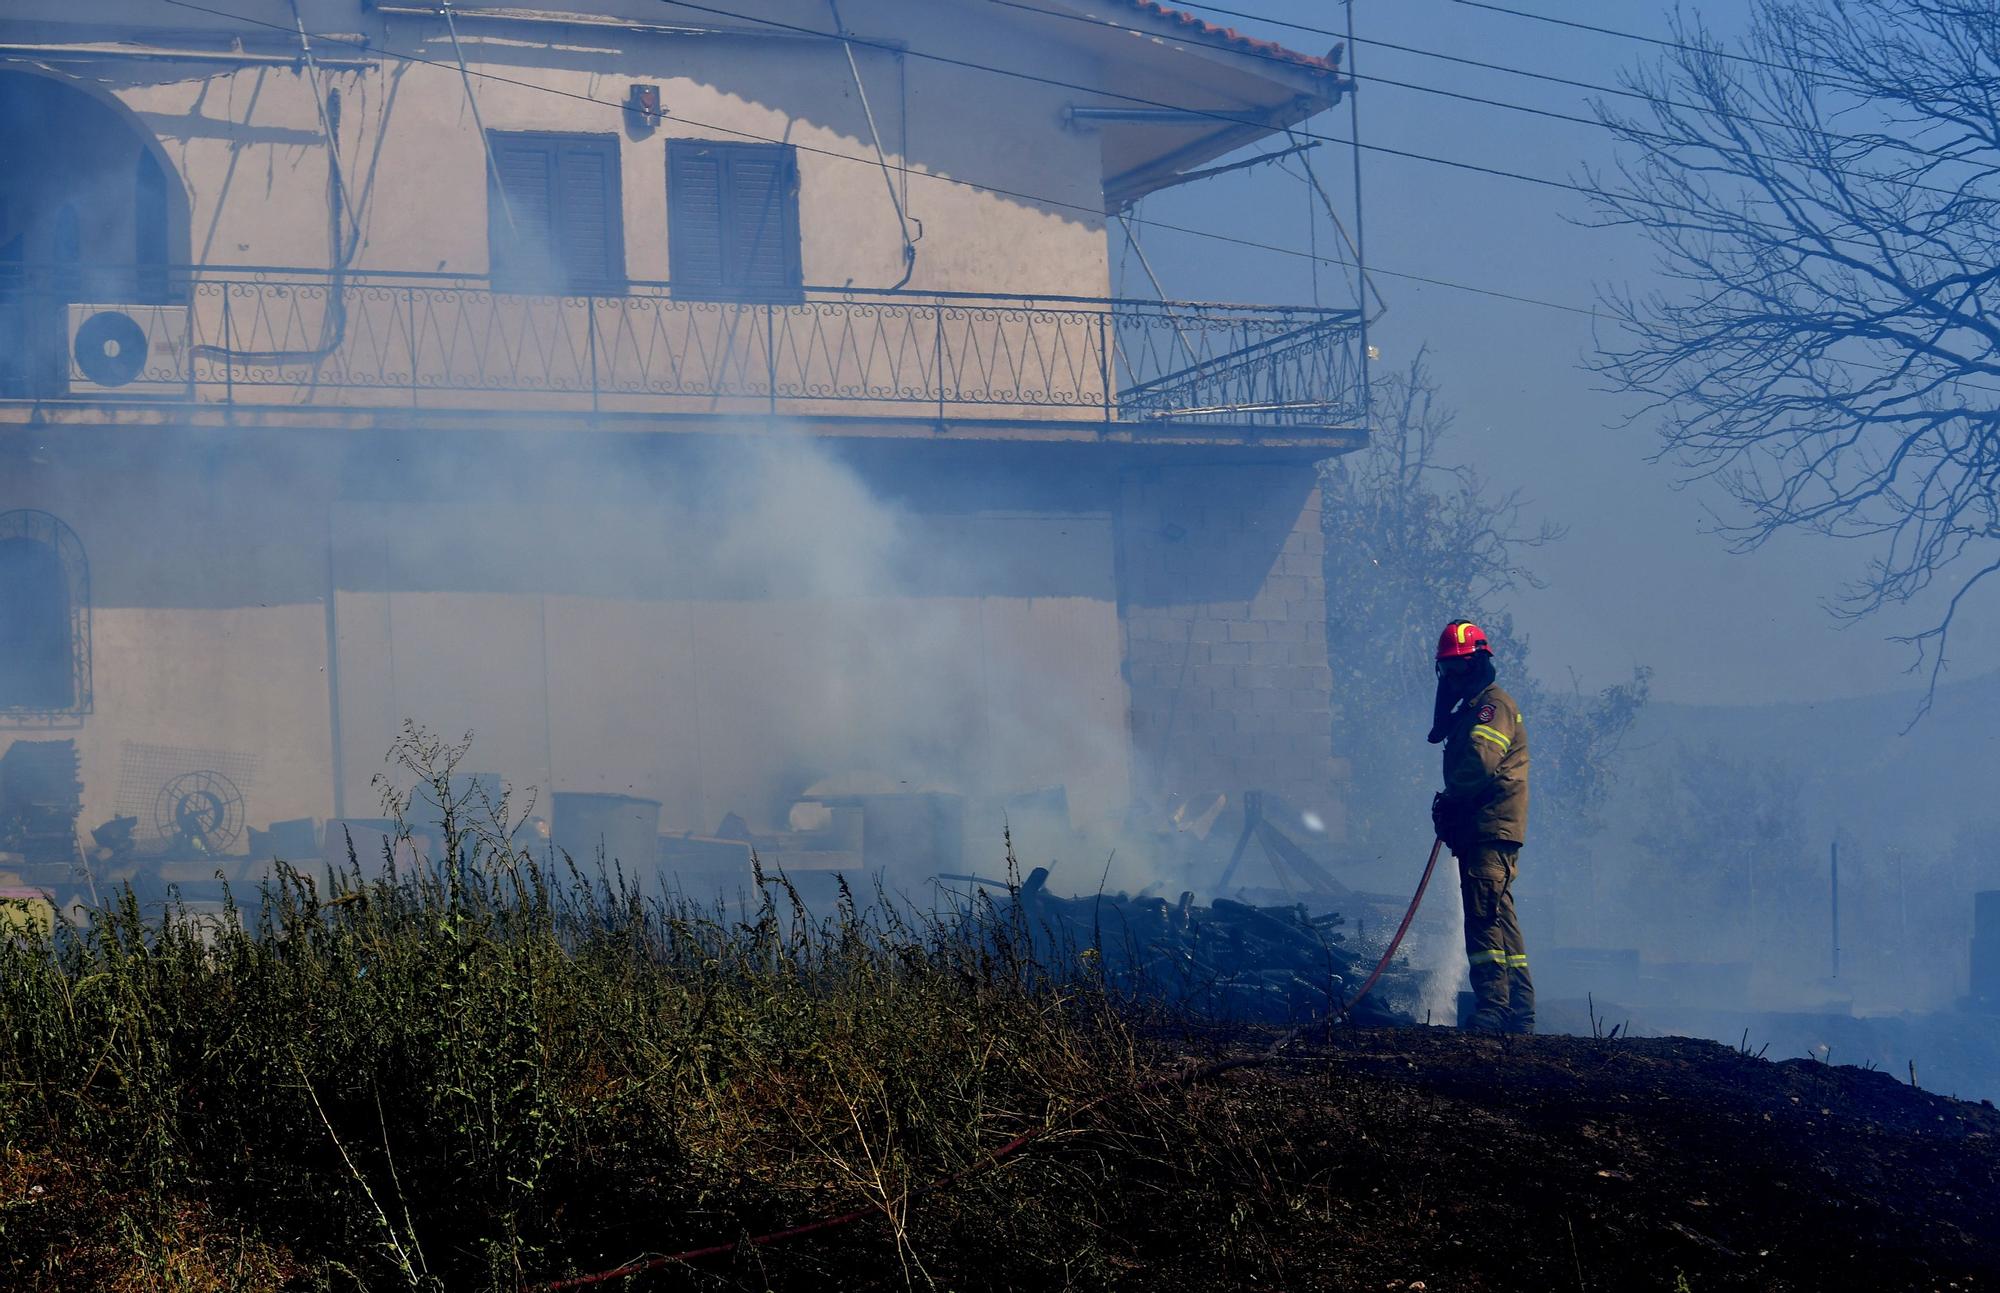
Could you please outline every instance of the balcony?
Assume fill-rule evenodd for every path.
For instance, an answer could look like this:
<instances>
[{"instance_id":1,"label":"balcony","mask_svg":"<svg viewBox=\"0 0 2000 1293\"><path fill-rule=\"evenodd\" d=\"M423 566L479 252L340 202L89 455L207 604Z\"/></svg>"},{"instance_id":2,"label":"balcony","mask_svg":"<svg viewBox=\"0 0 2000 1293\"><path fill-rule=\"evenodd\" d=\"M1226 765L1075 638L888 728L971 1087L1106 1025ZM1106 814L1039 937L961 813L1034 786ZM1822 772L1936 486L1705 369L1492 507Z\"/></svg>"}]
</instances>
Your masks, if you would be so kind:
<instances>
[{"instance_id":1,"label":"balcony","mask_svg":"<svg viewBox=\"0 0 2000 1293\"><path fill-rule=\"evenodd\" d=\"M620 295L542 296L499 292L478 278L373 272L341 275L265 269L177 271L56 281L18 271L0 283L0 356L0 399L32 400L43 414L79 402L111 417L123 403L273 411L386 412L588 415L599 420L781 416L921 425L925 434L1010 426L1029 436L1156 441L1187 439L1351 447L1361 435L1358 319L1350 310L1109 299L809 289L796 303L733 303L677 298L666 283L633 283Z\"/></svg>"}]
</instances>

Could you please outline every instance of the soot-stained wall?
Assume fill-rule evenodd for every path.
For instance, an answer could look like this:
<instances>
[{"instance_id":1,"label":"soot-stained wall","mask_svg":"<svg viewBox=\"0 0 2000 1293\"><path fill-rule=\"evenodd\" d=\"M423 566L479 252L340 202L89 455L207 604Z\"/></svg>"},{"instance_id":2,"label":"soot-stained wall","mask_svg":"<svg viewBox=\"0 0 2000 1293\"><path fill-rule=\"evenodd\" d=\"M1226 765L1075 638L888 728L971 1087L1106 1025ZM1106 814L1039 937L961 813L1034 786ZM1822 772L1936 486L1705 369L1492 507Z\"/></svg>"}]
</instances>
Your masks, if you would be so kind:
<instances>
[{"instance_id":1,"label":"soot-stained wall","mask_svg":"<svg viewBox=\"0 0 2000 1293\"><path fill-rule=\"evenodd\" d=\"M1131 699L1131 732L1141 794L1158 798L1255 789L1275 792L1338 829L1337 779L1343 769L1332 748L1319 507L1313 469L1303 464L1138 468L1124 473L1120 499L1124 621Z\"/></svg>"},{"instance_id":2,"label":"soot-stained wall","mask_svg":"<svg viewBox=\"0 0 2000 1293\"><path fill-rule=\"evenodd\" d=\"M692 438L70 431L10 444L0 507L42 507L64 518L89 552L93 577L95 711L70 725L84 753L87 829L113 814L128 743L240 752L258 761L249 822L375 813L373 778L403 721L475 739L474 763L522 786L630 794L661 801L663 829L710 831L728 811L777 826L793 798L830 776L958 790L985 801L1061 784L1077 828L1115 832L1134 797L1270 789L1336 823L1314 479L1308 465L1135 466L1111 454L1025 446L829 445L781 433L747 444ZM0 739L48 733L17 725Z\"/></svg>"}]
</instances>

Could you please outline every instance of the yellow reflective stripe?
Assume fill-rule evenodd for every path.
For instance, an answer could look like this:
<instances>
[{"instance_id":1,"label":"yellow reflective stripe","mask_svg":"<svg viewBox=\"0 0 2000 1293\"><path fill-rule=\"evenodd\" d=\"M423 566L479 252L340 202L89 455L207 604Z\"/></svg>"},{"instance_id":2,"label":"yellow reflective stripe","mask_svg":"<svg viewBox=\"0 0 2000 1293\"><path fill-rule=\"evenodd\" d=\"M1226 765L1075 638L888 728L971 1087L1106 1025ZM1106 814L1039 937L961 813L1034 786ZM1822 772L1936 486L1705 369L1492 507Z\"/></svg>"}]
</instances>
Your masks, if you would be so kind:
<instances>
[{"instance_id":1,"label":"yellow reflective stripe","mask_svg":"<svg viewBox=\"0 0 2000 1293\"><path fill-rule=\"evenodd\" d=\"M1468 962L1473 965L1488 964L1505 964L1509 956L1505 951L1497 949L1489 949L1469 952Z\"/></svg>"},{"instance_id":2,"label":"yellow reflective stripe","mask_svg":"<svg viewBox=\"0 0 2000 1293\"><path fill-rule=\"evenodd\" d=\"M1500 747L1504 752L1511 748L1511 739L1495 729L1485 724L1477 724L1471 730L1471 736L1476 739L1485 740Z\"/></svg>"},{"instance_id":3,"label":"yellow reflective stripe","mask_svg":"<svg viewBox=\"0 0 2000 1293\"><path fill-rule=\"evenodd\" d=\"M1507 958L1508 965L1513 968L1526 968L1528 964L1528 958L1526 954L1510 954Z\"/></svg>"}]
</instances>

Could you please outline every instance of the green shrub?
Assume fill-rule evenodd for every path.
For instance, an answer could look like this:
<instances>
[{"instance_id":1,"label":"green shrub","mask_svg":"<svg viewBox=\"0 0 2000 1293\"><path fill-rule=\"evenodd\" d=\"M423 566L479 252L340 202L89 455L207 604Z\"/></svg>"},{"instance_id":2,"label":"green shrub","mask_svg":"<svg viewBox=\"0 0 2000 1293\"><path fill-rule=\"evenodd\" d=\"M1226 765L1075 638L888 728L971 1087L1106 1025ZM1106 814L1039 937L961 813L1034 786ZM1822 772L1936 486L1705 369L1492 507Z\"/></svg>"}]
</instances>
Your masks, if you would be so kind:
<instances>
[{"instance_id":1,"label":"green shrub","mask_svg":"<svg viewBox=\"0 0 2000 1293\"><path fill-rule=\"evenodd\" d=\"M641 896L628 882L517 848L507 807L452 793L463 749L410 732L398 754L442 811L443 856L417 867L350 865L319 877L281 864L251 904L202 915L176 903L150 917L128 891L87 920L0 941L0 1153L22 1162L73 1164L61 1203L148 1238L96 1256L144 1286L143 1263L228 1243L258 1244L260 1276L191 1273L175 1287L514 1288L531 1279L773 1229L856 1205L880 1209L868 1238L917 1271L946 1245L977 1287L982 1253L1032 1224L1065 1264L1092 1250L1091 1170L1057 1154L997 1181L976 1171L995 1146L1134 1082L1141 1046L1103 994L1040 974L1005 924L925 920L848 894L824 920L808 916L782 881L761 876L742 910ZM42 1225L35 1206L0 1193L0 1285L61 1287L83 1251L76 1228ZM1086 1202L1068 1212L1036 1201L1046 1185L1076 1173L1061 1195ZM809 1272L819 1245L802 1244L784 1258ZM925 1182L953 1181L912 1208Z\"/></svg>"}]
</instances>

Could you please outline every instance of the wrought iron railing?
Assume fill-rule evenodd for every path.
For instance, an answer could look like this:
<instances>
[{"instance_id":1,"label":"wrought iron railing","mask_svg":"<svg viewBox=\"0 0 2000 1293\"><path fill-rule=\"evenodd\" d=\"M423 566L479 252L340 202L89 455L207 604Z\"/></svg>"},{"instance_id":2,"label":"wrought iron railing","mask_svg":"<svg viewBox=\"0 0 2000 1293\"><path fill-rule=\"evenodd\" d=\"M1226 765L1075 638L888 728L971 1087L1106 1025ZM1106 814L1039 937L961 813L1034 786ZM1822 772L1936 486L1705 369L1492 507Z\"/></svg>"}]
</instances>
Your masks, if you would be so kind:
<instances>
[{"instance_id":1,"label":"wrought iron railing","mask_svg":"<svg viewBox=\"0 0 2000 1293\"><path fill-rule=\"evenodd\" d=\"M108 283L59 293L0 281L0 333L42 334L56 352L0 373L0 396L131 396L248 403L478 405L503 397L508 405L635 411L746 410L1231 423L1305 428L1359 425L1358 329L1352 311L1110 299L809 290L795 303L735 303L681 298L665 284L638 282L616 295L542 296L499 292L480 279L376 273L329 278L292 271L177 272L127 301Z\"/></svg>"}]
</instances>

